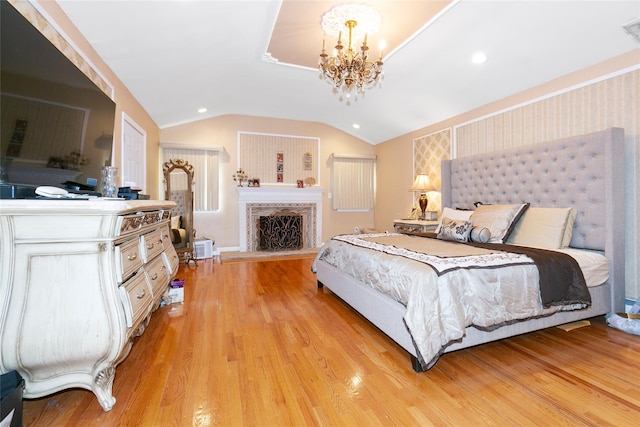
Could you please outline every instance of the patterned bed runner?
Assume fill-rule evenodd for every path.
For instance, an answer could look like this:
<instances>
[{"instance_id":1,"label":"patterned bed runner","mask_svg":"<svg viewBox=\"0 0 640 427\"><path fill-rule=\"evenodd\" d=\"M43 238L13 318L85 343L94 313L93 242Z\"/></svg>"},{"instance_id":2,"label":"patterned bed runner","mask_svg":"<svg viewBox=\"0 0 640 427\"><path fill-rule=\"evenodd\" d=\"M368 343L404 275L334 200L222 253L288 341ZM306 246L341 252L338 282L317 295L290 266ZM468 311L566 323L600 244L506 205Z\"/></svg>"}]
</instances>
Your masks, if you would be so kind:
<instances>
[{"instance_id":1,"label":"patterned bed runner","mask_svg":"<svg viewBox=\"0 0 640 427\"><path fill-rule=\"evenodd\" d=\"M438 276L462 268L493 268L512 265L534 264L533 260L525 255L491 249L481 248L435 239L426 238L394 233L381 233L377 234L349 235L336 236L332 239L353 245L407 258L427 264L432 267Z\"/></svg>"}]
</instances>

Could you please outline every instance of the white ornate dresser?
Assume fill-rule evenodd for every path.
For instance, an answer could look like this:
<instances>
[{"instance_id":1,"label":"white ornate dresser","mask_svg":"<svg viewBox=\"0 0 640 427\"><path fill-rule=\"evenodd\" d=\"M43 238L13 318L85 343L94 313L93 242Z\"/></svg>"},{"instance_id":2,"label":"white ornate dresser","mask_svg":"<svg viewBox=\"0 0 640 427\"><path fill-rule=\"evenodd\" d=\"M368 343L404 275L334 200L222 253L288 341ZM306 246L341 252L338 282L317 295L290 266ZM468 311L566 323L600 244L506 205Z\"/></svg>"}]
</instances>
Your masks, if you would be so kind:
<instances>
[{"instance_id":1,"label":"white ornate dresser","mask_svg":"<svg viewBox=\"0 0 640 427\"><path fill-rule=\"evenodd\" d=\"M134 338L142 334L178 266L178 257L171 243L168 230L169 212L175 203L164 201L94 200L0 200L0 372L17 370L26 380L25 398L39 397L72 387L81 387L92 391L106 412L116 403L111 390L117 364L127 356Z\"/></svg>"}]
</instances>

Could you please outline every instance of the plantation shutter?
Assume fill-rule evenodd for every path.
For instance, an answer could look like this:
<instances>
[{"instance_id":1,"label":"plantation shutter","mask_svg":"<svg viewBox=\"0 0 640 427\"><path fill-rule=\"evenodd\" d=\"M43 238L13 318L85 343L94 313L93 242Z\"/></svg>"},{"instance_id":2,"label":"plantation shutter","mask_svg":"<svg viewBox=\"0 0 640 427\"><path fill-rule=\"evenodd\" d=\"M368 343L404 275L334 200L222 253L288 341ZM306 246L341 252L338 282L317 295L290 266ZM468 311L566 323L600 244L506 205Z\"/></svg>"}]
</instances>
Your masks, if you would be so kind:
<instances>
[{"instance_id":1,"label":"plantation shutter","mask_svg":"<svg viewBox=\"0 0 640 427\"><path fill-rule=\"evenodd\" d=\"M364 156L338 155L334 154L332 164L332 208L339 211L369 211L373 209L375 204L375 156Z\"/></svg>"}]
</instances>

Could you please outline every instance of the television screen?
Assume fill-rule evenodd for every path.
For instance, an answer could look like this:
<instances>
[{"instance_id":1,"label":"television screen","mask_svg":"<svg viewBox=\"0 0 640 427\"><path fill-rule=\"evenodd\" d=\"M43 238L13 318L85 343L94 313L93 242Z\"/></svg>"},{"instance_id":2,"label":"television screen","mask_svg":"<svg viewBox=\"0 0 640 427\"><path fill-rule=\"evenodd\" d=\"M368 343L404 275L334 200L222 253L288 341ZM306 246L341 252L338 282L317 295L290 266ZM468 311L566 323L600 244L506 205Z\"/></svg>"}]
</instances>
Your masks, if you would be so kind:
<instances>
[{"instance_id":1,"label":"television screen","mask_svg":"<svg viewBox=\"0 0 640 427\"><path fill-rule=\"evenodd\" d=\"M115 103L69 60L7 1L0 1L0 20L0 64L1 68L0 83L1 107L0 157L2 164L0 178L1 182L14 184L63 186L68 181L85 184L100 180L101 166L111 165L115 111Z\"/></svg>"}]
</instances>

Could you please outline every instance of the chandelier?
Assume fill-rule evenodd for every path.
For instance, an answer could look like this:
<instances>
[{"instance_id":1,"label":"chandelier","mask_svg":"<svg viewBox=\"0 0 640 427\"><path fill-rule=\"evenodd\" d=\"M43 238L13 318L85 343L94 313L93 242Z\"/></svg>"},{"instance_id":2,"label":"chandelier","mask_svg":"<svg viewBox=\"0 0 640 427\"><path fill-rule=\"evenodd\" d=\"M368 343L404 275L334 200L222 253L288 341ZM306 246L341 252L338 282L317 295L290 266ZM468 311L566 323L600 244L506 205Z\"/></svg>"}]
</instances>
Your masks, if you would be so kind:
<instances>
[{"instance_id":1,"label":"chandelier","mask_svg":"<svg viewBox=\"0 0 640 427\"><path fill-rule=\"evenodd\" d=\"M367 35L377 30L380 23L380 15L370 6L362 4L345 4L334 7L322 16L321 24L325 33L338 38L333 55L328 55L326 51L326 39L324 39L319 61L320 76L334 86L334 93L344 94L348 99L354 91L357 99L358 93L363 94L365 89L375 86L382 76L382 47L377 61L369 61L369 48L367 44ZM342 33L345 28L348 29L348 43L346 47L342 44ZM358 51L354 49L355 40L364 34L364 39Z\"/></svg>"}]
</instances>

